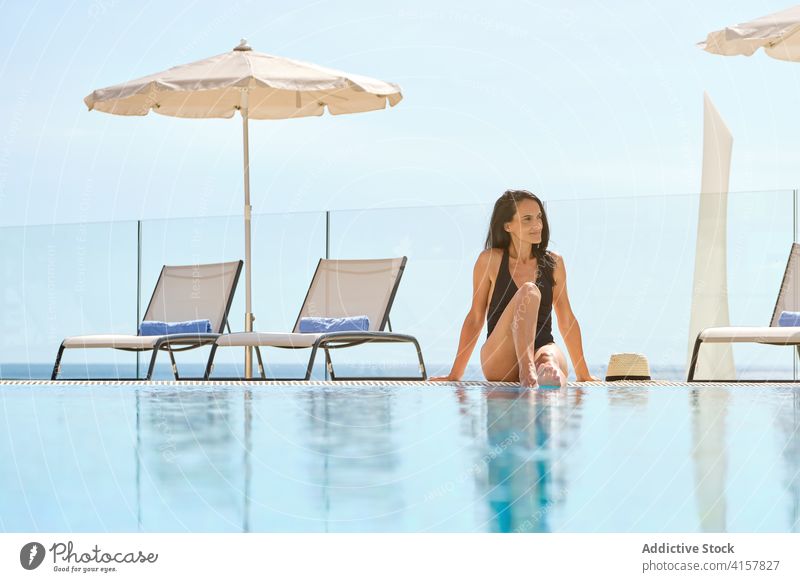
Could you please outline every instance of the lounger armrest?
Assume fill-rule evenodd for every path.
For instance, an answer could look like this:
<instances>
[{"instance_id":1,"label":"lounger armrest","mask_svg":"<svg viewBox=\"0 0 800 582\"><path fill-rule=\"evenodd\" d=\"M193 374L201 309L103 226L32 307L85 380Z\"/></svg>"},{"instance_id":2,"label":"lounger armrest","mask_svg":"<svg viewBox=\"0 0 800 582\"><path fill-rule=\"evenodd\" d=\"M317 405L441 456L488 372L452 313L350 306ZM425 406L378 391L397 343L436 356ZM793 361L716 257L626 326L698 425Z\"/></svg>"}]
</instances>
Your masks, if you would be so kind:
<instances>
[{"instance_id":1,"label":"lounger armrest","mask_svg":"<svg viewBox=\"0 0 800 582\"><path fill-rule=\"evenodd\" d=\"M698 340L704 343L760 343L782 345L794 345L800 343L800 328L792 327L732 327L715 327L703 329L698 335Z\"/></svg>"},{"instance_id":2,"label":"lounger armrest","mask_svg":"<svg viewBox=\"0 0 800 582\"><path fill-rule=\"evenodd\" d=\"M341 332L333 332L321 334L314 343L315 347L331 348L346 347L369 343L411 343L418 347L418 342L415 337L407 334L402 334L391 332L370 332L345 331Z\"/></svg>"},{"instance_id":3,"label":"lounger armrest","mask_svg":"<svg viewBox=\"0 0 800 582\"><path fill-rule=\"evenodd\" d=\"M174 344L190 345L194 343L212 343L218 339L221 334L215 333L189 333L185 334L174 334L162 336L158 336L158 343L162 345L165 344Z\"/></svg>"},{"instance_id":4,"label":"lounger armrest","mask_svg":"<svg viewBox=\"0 0 800 582\"><path fill-rule=\"evenodd\" d=\"M325 339L335 339L342 338L346 339L353 338L386 338L409 339L413 338L414 336L392 332L384 331L339 331L337 332L329 332L320 334L320 340Z\"/></svg>"}]
</instances>

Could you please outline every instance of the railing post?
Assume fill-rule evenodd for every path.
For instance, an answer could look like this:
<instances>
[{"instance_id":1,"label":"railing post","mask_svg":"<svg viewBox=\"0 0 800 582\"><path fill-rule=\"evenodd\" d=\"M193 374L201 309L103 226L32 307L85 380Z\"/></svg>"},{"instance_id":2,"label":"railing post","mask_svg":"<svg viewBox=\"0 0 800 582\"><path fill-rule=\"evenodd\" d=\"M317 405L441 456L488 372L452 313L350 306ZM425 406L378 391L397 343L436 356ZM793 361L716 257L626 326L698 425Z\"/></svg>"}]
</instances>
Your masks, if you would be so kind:
<instances>
[{"instance_id":1,"label":"railing post","mask_svg":"<svg viewBox=\"0 0 800 582\"><path fill-rule=\"evenodd\" d=\"M330 211L326 209L325 213L326 219L326 229L325 256L326 260L330 258Z\"/></svg>"},{"instance_id":2,"label":"railing post","mask_svg":"<svg viewBox=\"0 0 800 582\"><path fill-rule=\"evenodd\" d=\"M793 211L792 215L793 233L793 243L798 243L798 189L793 189L792 193ZM792 349L793 369L793 380L798 380L798 357L800 357L800 348Z\"/></svg>"},{"instance_id":3,"label":"railing post","mask_svg":"<svg viewBox=\"0 0 800 582\"><path fill-rule=\"evenodd\" d=\"M136 329L138 334L138 327L141 320L141 316L140 312L141 306L141 277L142 255L142 224L141 220L137 220L137 273L136 296ZM136 378L140 379L140 352L136 352Z\"/></svg>"},{"instance_id":4,"label":"railing post","mask_svg":"<svg viewBox=\"0 0 800 582\"><path fill-rule=\"evenodd\" d=\"M326 219L325 234L325 258L328 259L330 258L330 211L326 209L325 214ZM324 378L326 381L329 379L328 370L327 359L326 357L324 368Z\"/></svg>"}]
</instances>

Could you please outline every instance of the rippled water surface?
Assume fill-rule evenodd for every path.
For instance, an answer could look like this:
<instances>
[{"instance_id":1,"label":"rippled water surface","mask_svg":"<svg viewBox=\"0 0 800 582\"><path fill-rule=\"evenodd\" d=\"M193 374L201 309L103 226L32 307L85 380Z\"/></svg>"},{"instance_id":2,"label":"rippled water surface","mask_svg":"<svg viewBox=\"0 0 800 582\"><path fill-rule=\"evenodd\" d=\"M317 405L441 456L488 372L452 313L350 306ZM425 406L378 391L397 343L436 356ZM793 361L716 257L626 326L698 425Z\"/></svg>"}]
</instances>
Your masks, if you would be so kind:
<instances>
[{"instance_id":1,"label":"rippled water surface","mask_svg":"<svg viewBox=\"0 0 800 582\"><path fill-rule=\"evenodd\" d=\"M797 531L800 525L800 390L749 386L733 388L595 388L536 392L441 385L436 387L267 387L244 388L0 386L0 529L7 531L214 531L477 531L482 532Z\"/></svg>"}]
</instances>

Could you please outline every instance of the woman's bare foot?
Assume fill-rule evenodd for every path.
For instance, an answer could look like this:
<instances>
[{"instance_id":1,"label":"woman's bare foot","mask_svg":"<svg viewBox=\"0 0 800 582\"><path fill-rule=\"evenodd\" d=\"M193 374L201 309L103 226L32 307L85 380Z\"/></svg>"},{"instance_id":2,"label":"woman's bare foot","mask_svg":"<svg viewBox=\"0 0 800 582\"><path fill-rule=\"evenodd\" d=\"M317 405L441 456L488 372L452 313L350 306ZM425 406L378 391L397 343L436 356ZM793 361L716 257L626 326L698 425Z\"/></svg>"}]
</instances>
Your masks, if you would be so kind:
<instances>
[{"instance_id":1,"label":"woman's bare foot","mask_svg":"<svg viewBox=\"0 0 800 582\"><path fill-rule=\"evenodd\" d=\"M539 386L537 376L535 369L535 366L531 365L526 371L520 368L520 383L521 387L528 388L536 388Z\"/></svg>"},{"instance_id":2,"label":"woman's bare foot","mask_svg":"<svg viewBox=\"0 0 800 582\"><path fill-rule=\"evenodd\" d=\"M563 388L566 386L566 378L565 376L559 367L550 362L546 362L539 366L537 373L538 374L539 383L543 386L553 386Z\"/></svg>"}]
</instances>

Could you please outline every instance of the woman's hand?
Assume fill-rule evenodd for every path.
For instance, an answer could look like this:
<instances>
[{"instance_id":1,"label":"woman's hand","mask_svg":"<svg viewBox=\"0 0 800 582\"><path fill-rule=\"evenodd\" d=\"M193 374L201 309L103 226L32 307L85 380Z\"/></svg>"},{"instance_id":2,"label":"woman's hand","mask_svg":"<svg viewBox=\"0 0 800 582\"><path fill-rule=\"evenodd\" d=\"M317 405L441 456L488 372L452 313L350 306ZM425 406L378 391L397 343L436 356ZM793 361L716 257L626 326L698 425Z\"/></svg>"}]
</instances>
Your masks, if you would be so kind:
<instances>
[{"instance_id":1,"label":"woman's hand","mask_svg":"<svg viewBox=\"0 0 800 582\"><path fill-rule=\"evenodd\" d=\"M579 382L601 382L602 380L590 374L580 376L576 377L576 381Z\"/></svg>"},{"instance_id":2,"label":"woman's hand","mask_svg":"<svg viewBox=\"0 0 800 582\"><path fill-rule=\"evenodd\" d=\"M428 378L428 381L433 382L460 382L462 378L451 373L444 376L433 376Z\"/></svg>"}]
</instances>

